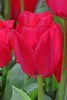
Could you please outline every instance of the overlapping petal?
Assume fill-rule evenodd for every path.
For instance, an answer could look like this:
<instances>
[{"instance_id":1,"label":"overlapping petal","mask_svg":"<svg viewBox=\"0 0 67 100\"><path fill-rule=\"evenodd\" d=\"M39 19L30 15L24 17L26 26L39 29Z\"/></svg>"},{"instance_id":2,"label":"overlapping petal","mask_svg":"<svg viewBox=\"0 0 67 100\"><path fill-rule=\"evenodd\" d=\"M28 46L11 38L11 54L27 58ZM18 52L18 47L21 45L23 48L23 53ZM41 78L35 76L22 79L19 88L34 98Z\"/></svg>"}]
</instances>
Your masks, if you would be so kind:
<instances>
[{"instance_id":1,"label":"overlapping petal","mask_svg":"<svg viewBox=\"0 0 67 100\"><path fill-rule=\"evenodd\" d=\"M0 68L5 66L6 65L7 65L11 58L11 49L6 45L2 42L0 42Z\"/></svg>"},{"instance_id":2,"label":"overlapping petal","mask_svg":"<svg viewBox=\"0 0 67 100\"><path fill-rule=\"evenodd\" d=\"M9 20L2 22L0 19L0 67L5 67L3 66L7 65L11 58L11 47L9 42L8 31L12 29L14 25L14 20ZM11 33L10 32L10 34L11 34Z\"/></svg>"},{"instance_id":3,"label":"overlapping petal","mask_svg":"<svg viewBox=\"0 0 67 100\"><path fill-rule=\"evenodd\" d=\"M35 27L35 26L38 22L40 19L36 14L26 11L27 12L23 12L20 16L19 14L19 22L22 28L23 26L30 27Z\"/></svg>"},{"instance_id":4,"label":"overlapping petal","mask_svg":"<svg viewBox=\"0 0 67 100\"><path fill-rule=\"evenodd\" d=\"M58 16L63 18L67 18L67 0L45 0L50 8L56 16Z\"/></svg>"},{"instance_id":5,"label":"overlapping petal","mask_svg":"<svg viewBox=\"0 0 67 100\"><path fill-rule=\"evenodd\" d=\"M11 33L13 34L9 34L10 38L11 45L15 53L17 60L19 63L20 65L21 63L21 67L24 71L26 73L29 75L34 75L35 71L35 57L34 52L29 44L25 38L20 34L16 31L13 30Z\"/></svg>"},{"instance_id":6,"label":"overlapping petal","mask_svg":"<svg viewBox=\"0 0 67 100\"><path fill-rule=\"evenodd\" d=\"M49 29L50 30L46 32L41 38L37 46L36 51L36 67L37 65L36 70L37 70L39 74L46 76L49 75L50 72L51 74L55 72L54 71L57 65L59 60L60 60L62 49L62 43L61 45L62 41L62 35L60 34L62 34L60 30L61 29L57 29L59 30L59 33L56 29L59 27L55 26L53 28ZM58 36L59 34L60 38ZM60 49L60 54L59 52Z\"/></svg>"}]
</instances>

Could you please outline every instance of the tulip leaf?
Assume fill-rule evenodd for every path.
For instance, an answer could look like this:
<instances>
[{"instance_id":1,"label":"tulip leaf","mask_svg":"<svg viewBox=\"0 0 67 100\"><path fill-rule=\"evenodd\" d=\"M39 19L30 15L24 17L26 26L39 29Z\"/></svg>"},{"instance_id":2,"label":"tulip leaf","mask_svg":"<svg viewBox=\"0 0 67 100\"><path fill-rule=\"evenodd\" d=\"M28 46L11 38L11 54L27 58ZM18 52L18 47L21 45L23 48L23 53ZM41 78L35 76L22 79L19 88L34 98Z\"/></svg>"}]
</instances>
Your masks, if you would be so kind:
<instances>
[{"instance_id":1,"label":"tulip leaf","mask_svg":"<svg viewBox=\"0 0 67 100\"><path fill-rule=\"evenodd\" d=\"M33 91L37 89L38 87L37 83L33 83L25 86L24 87L23 89L27 92L26 93L30 95Z\"/></svg>"},{"instance_id":2,"label":"tulip leaf","mask_svg":"<svg viewBox=\"0 0 67 100\"><path fill-rule=\"evenodd\" d=\"M54 100L52 98L46 95L43 95L43 100Z\"/></svg>"},{"instance_id":3,"label":"tulip leaf","mask_svg":"<svg viewBox=\"0 0 67 100\"><path fill-rule=\"evenodd\" d=\"M45 1L40 0L35 11L35 13L42 13L47 11L51 11L50 10Z\"/></svg>"},{"instance_id":4,"label":"tulip leaf","mask_svg":"<svg viewBox=\"0 0 67 100\"><path fill-rule=\"evenodd\" d=\"M30 96L31 100L36 100L38 94L38 90L36 89Z\"/></svg>"},{"instance_id":5,"label":"tulip leaf","mask_svg":"<svg viewBox=\"0 0 67 100\"><path fill-rule=\"evenodd\" d=\"M54 21L59 24L60 24L61 27L64 34L64 20L63 19L58 17L54 15L53 18L54 16Z\"/></svg>"},{"instance_id":6,"label":"tulip leaf","mask_svg":"<svg viewBox=\"0 0 67 100\"><path fill-rule=\"evenodd\" d=\"M29 94L29 95L33 93L35 89L36 90L38 88L37 83L37 79L31 78L29 80L25 85L25 78L26 74L22 71L21 66L19 64L15 64L12 68L7 75L8 75L7 78L7 80L5 89L3 97L3 100L10 100L12 93L12 86L14 86L18 88L22 88L25 92ZM29 89L29 90L28 91L28 89Z\"/></svg>"},{"instance_id":7,"label":"tulip leaf","mask_svg":"<svg viewBox=\"0 0 67 100\"><path fill-rule=\"evenodd\" d=\"M0 14L0 20L4 21L4 19Z\"/></svg>"},{"instance_id":8,"label":"tulip leaf","mask_svg":"<svg viewBox=\"0 0 67 100\"><path fill-rule=\"evenodd\" d=\"M22 70L19 64L15 64L10 71L8 77L5 89L3 97L3 100L10 100L12 93L12 86L14 86L18 88L22 88L24 86L25 78L25 74Z\"/></svg>"},{"instance_id":9,"label":"tulip leaf","mask_svg":"<svg viewBox=\"0 0 67 100\"><path fill-rule=\"evenodd\" d=\"M13 87L12 91L13 89L12 93L12 96L11 100L31 100L29 96L23 91L22 90L17 88L13 86L12 89Z\"/></svg>"}]
</instances>

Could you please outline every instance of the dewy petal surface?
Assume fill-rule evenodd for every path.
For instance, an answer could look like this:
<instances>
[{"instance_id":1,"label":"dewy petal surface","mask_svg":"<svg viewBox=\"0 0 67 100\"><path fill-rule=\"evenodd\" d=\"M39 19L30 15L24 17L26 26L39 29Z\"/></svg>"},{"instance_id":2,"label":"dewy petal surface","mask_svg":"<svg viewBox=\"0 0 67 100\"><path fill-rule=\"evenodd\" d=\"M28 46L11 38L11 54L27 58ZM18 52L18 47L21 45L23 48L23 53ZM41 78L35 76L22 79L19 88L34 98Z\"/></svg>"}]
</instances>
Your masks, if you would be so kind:
<instances>
[{"instance_id":1,"label":"dewy petal surface","mask_svg":"<svg viewBox=\"0 0 67 100\"><path fill-rule=\"evenodd\" d=\"M60 34L63 34L59 32L61 32L60 29L56 30L57 28L57 26L55 26L52 28L43 35L40 40L36 49L36 68L37 72L41 75L44 75L45 77L49 75L51 72L51 74L54 73L54 69L55 70L59 60L60 60L60 58L62 50L62 43L61 45L62 41L62 35ZM60 37L61 38L58 37L59 35ZM59 52L60 49L60 54Z\"/></svg>"},{"instance_id":2,"label":"dewy petal surface","mask_svg":"<svg viewBox=\"0 0 67 100\"><path fill-rule=\"evenodd\" d=\"M23 71L29 75L34 75L35 69L35 57L34 52L30 45L28 43L26 39L20 34L18 32L13 30L11 36L9 33L10 37L10 41L13 49L17 58L17 60L19 63L20 65L21 63L21 67Z\"/></svg>"},{"instance_id":3,"label":"dewy petal surface","mask_svg":"<svg viewBox=\"0 0 67 100\"><path fill-rule=\"evenodd\" d=\"M67 18L67 0L45 0L50 8L56 16L58 16L63 18Z\"/></svg>"}]
</instances>

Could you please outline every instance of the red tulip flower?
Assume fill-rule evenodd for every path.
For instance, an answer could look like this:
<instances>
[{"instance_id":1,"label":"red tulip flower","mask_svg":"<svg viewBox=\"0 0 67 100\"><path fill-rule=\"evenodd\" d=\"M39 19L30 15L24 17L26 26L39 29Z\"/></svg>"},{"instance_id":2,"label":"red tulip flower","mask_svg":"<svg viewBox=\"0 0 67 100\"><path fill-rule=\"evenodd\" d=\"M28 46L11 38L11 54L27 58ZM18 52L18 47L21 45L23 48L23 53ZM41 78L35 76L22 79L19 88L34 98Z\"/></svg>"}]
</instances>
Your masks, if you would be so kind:
<instances>
[{"instance_id":1,"label":"red tulip flower","mask_svg":"<svg viewBox=\"0 0 67 100\"><path fill-rule=\"evenodd\" d=\"M0 67L2 67L6 65L6 63L7 65L11 58L11 49L8 36L8 30L9 30L13 29L14 23L14 21L13 20L9 20L2 22L0 19Z\"/></svg>"},{"instance_id":2,"label":"red tulip flower","mask_svg":"<svg viewBox=\"0 0 67 100\"><path fill-rule=\"evenodd\" d=\"M22 70L29 75L33 77L34 77L39 74L40 75L44 76L42 77L47 77L53 74L56 74L54 75L59 77L56 77L59 83L60 81L61 73L62 72L58 73L62 67L62 59L63 53L62 55L63 49L62 50L63 39L61 27L57 24L55 24L55 22L53 20L52 14L50 12L46 12L41 14L36 14L29 12L25 11L27 12L22 13L19 17L19 21L17 25L16 30L13 30L11 34L10 35L10 39L11 45L15 53L17 60L21 66Z\"/></svg>"},{"instance_id":3,"label":"red tulip flower","mask_svg":"<svg viewBox=\"0 0 67 100\"><path fill-rule=\"evenodd\" d=\"M34 11L39 0L24 0L24 9L25 11L29 11L34 12Z\"/></svg>"},{"instance_id":4,"label":"red tulip flower","mask_svg":"<svg viewBox=\"0 0 67 100\"><path fill-rule=\"evenodd\" d=\"M18 16L20 15L21 11L21 0L11 0L11 18L15 20L18 20ZM34 12L37 4L38 2L38 0L23 0L24 2L24 9L25 11L29 11Z\"/></svg>"},{"instance_id":5,"label":"red tulip flower","mask_svg":"<svg viewBox=\"0 0 67 100\"><path fill-rule=\"evenodd\" d=\"M11 18L15 20L18 20L18 17L21 12L21 1L19 0L11 0Z\"/></svg>"},{"instance_id":6,"label":"red tulip flower","mask_svg":"<svg viewBox=\"0 0 67 100\"><path fill-rule=\"evenodd\" d=\"M52 11L56 16L63 18L67 18L67 0L45 0Z\"/></svg>"}]
</instances>

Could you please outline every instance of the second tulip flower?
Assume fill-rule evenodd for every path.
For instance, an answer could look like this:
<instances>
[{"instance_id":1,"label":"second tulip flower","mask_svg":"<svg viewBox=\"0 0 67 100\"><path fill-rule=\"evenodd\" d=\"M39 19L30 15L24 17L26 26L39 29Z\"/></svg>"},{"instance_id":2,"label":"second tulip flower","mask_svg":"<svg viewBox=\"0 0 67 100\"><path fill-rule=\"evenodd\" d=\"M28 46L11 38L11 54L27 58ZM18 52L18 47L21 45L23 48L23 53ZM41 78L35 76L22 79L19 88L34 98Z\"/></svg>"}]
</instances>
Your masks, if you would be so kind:
<instances>
[{"instance_id":1,"label":"second tulip flower","mask_svg":"<svg viewBox=\"0 0 67 100\"><path fill-rule=\"evenodd\" d=\"M16 56L17 60L17 61L21 66L22 70L29 75L33 77L36 77L38 75L42 75L43 77L47 77L53 74L55 74L56 78L58 81L59 82L60 82L61 74L62 64L63 50L62 45L63 47L63 40L62 31L60 25L54 23L56 22L53 21L53 17L51 13L50 12L46 12L41 14L36 14L26 11L27 12L23 12L19 17L19 21L17 25L16 30L13 30L11 35L10 33L10 40L11 44Z\"/></svg>"}]
</instances>

